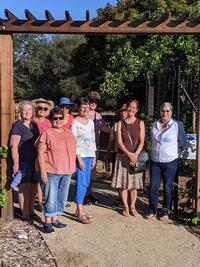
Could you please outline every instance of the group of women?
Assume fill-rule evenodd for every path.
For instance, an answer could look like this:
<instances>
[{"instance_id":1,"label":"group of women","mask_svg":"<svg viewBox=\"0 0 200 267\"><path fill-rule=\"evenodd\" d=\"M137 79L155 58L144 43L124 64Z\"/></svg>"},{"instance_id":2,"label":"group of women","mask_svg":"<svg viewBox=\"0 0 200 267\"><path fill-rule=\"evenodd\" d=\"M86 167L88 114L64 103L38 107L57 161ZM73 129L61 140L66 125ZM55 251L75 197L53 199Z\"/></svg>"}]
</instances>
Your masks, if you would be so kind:
<instances>
[{"instance_id":1,"label":"group of women","mask_svg":"<svg viewBox=\"0 0 200 267\"><path fill-rule=\"evenodd\" d=\"M74 118L70 113L70 108L74 105L69 98L63 97L59 99L58 104L55 108L52 102L41 98L33 101L23 101L19 107L19 119L12 126L10 137L10 144L13 163L13 172L15 176L19 171L24 173L18 187L18 197L23 220L29 220L38 217L34 212L35 197L38 191L38 203L41 208L44 197L44 208L45 222L43 229L45 233L54 233L54 227L61 228L67 227L67 225L59 221L58 216L63 214L67 200L71 176L75 171L76 177L76 193L75 202L77 206L76 214L77 218L81 223L88 224L92 222L91 215L87 214L82 206L90 181L91 171L95 166L99 148L99 140L97 139L102 128L106 127L102 119L97 123L97 114L93 110L95 93L91 98L81 97L77 103L78 115ZM139 156L143 148L145 139L145 129L144 122L136 117L140 105L137 100L130 100L121 110L121 120L114 127L116 143L115 149L116 155L112 183L112 187L117 188L123 204L123 216L139 216L135 206L137 195L137 190L142 188L142 173L136 172L135 167ZM152 148L150 195L149 213L145 218L150 219L157 215L158 194L161 174L164 182L164 198L162 220L166 220L170 211L173 182L177 168L177 159L181 150L186 144L186 137L183 125L172 118L173 109L170 103L164 103L160 110L160 119L153 124L151 132ZM46 118L49 113L49 119Z\"/></svg>"},{"instance_id":2,"label":"group of women","mask_svg":"<svg viewBox=\"0 0 200 267\"><path fill-rule=\"evenodd\" d=\"M180 154L187 144L187 140L183 125L181 122L177 121L172 118L173 112L173 106L168 102L164 102L160 108L160 119L153 123L151 129L151 153L150 176L149 205L149 211L145 219L151 219L157 216L157 211L159 191L161 176L163 179L163 188L164 194L163 207L159 217L161 221L168 220L171 207L173 186L174 180L177 170L177 160ZM123 210L122 214L125 216L139 216L135 206L137 195L137 190L143 188L142 177L142 172L137 172L135 167L141 152L144 146L145 136L145 127L143 122L137 118L137 114L139 107L139 103L135 100L130 100L126 106L126 114L122 113L123 118L118 122L116 132L116 139L118 148L115 161L115 165L112 183L112 187L117 188L121 199L123 203Z\"/></svg>"}]
</instances>

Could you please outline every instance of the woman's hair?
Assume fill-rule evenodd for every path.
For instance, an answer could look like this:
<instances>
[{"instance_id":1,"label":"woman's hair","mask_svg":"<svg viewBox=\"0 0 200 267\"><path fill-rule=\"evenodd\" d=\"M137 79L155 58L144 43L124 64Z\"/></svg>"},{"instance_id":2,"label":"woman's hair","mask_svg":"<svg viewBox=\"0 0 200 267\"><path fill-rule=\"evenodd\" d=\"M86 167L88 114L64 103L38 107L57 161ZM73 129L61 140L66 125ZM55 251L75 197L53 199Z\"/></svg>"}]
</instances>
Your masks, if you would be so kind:
<instances>
[{"instance_id":1,"label":"woman's hair","mask_svg":"<svg viewBox=\"0 0 200 267\"><path fill-rule=\"evenodd\" d=\"M167 102L164 102L160 107L160 112L163 108L168 107L169 107L172 113L173 111L173 105L172 107L171 103Z\"/></svg>"},{"instance_id":2,"label":"woman's hair","mask_svg":"<svg viewBox=\"0 0 200 267\"><path fill-rule=\"evenodd\" d=\"M128 108L132 102L136 103L138 111L140 106L140 105L138 101L134 99L131 100L130 99L127 103L127 106L126 107Z\"/></svg>"},{"instance_id":3,"label":"woman's hair","mask_svg":"<svg viewBox=\"0 0 200 267\"><path fill-rule=\"evenodd\" d=\"M78 109L81 105L85 105L89 104L89 99L86 97L80 97L82 98L78 99L77 104Z\"/></svg>"},{"instance_id":4,"label":"woman's hair","mask_svg":"<svg viewBox=\"0 0 200 267\"><path fill-rule=\"evenodd\" d=\"M63 113L62 112L58 106L55 107L51 110L49 115L49 119L52 120L55 114L60 114L63 118Z\"/></svg>"},{"instance_id":5,"label":"woman's hair","mask_svg":"<svg viewBox=\"0 0 200 267\"><path fill-rule=\"evenodd\" d=\"M30 105L31 106L33 111L32 118L33 120L35 110L34 106L32 102L28 100L25 100L21 102L18 107L18 118L21 122L23 120L22 115L22 111L24 106L26 105Z\"/></svg>"}]
</instances>

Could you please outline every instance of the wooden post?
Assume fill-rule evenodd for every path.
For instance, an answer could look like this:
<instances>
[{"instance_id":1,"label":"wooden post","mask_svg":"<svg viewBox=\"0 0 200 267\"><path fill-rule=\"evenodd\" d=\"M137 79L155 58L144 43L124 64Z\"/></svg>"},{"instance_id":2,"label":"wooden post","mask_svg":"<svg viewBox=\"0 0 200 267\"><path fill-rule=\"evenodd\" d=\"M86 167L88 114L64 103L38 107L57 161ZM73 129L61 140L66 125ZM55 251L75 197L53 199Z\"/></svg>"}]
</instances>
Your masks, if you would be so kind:
<instances>
[{"instance_id":1,"label":"wooden post","mask_svg":"<svg viewBox=\"0 0 200 267\"><path fill-rule=\"evenodd\" d=\"M200 79L199 77L198 91L197 102L198 106L197 115L197 132L196 130L197 136L197 142L196 159L196 175L195 192L195 211L196 215L199 215L200 211ZM200 66L199 68L199 75L200 73ZM200 61L200 57L199 55L199 59Z\"/></svg>"},{"instance_id":2,"label":"wooden post","mask_svg":"<svg viewBox=\"0 0 200 267\"><path fill-rule=\"evenodd\" d=\"M0 34L0 126L1 124L0 131L0 139L1 145L7 145L9 136L10 128L13 121L13 49L12 34ZM7 169L7 164L6 160L2 159L1 162L2 166L1 167L1 174L5 177L1 185L7 189L7 207L1 210L1 217L7 219L13 219L13 211L12 190L9 188L8 183L9 177Z\"/></svg>"}]
</instances>

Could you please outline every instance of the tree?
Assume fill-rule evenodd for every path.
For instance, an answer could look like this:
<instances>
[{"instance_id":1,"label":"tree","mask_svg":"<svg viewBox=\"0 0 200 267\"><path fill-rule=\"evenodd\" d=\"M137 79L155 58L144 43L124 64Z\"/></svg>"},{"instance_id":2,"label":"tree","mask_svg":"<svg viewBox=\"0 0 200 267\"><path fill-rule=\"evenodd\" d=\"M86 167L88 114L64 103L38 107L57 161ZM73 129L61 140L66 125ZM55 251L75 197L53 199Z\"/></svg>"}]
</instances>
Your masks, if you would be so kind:
<instances>
[{"instance_id":1,"label":"tree","mask_svg":"<svg viewBox=\"0 0 200 267\"><path fill-rule=\"evenodd\" d=\"M80 94L81 89L74 74L74 67L71 61L73 50L77 48L81 44L85 42L85 39L81 36L58 36L51 38L50 36L40 35L16 35L14 38L14 81L14 91L16 99L30 99L42 97L55 100L61 96L66 95L71 98L75 98L75 95Z\"/></svg>"},{"instance_id":2,"label":"tree","mask_svg":"<svg viewBox=\"0 0 200 267\"><path fill-rule=\"evenodd\" d=\"M115 45L113 50L111 53L105 72L105 79L100 87L102 92L107 94L113 97L118 98L122 93L130 96L134 96L137 89L134 84L136 79L144 79L144 74L148 71L155 74L159 71L164 71L170 65L172 60L178 60L182 67L182 84L186 83L187 77L192 74L197 74L198 70L197 66L199 61L198 55L199 41L198 37L192 36L156 36L133 36L113 37L107 36L111 44L113 40L119 45ZM149 10L151 15L151 19L156 19L166 12L170 12L172 19L186 12L190 15L190 18L199 16L200 12L200 6L199 1L189 1L183 0L179 1L165 0L148 0L140 1L122 0L117 2L117 6L114 7L109 4L103 9L98 9L98 18L103 19L129 19L133 20L142 16L145 11Z\"/></svg>"}]
</instances>

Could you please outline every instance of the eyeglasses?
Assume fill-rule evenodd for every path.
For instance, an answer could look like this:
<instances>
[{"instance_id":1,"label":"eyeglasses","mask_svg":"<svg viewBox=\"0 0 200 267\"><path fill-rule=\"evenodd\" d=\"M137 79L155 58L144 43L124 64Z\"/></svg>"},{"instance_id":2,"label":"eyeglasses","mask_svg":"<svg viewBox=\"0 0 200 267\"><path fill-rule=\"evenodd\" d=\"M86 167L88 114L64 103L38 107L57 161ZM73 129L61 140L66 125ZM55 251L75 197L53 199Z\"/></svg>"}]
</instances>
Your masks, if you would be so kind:
<instances>
[{"instance_id":1,"label":"eyeglasses","mask_svg":"<svg viewBox=\"0 0 200 267\"><path fill-rule=\"evenodd\" d=\"M63 120L65 118L62 116L55 116L57 117L53 117L52 120L55 121L59 120Z\"/></svg>"},{"instance_id":2,"label":"eyeglasses","mask_svg":"<svg viewBox=\"0 0 200 267\"><path fill-rule=\"evenodd\" d=\"M46 107L38 106L37 109L41 111L43 110L46 111L49 109Z\"/></svg>"},{"instance_id":3,"label":"eyeglasses","mask_svg":"<svg viewBox=\"0 0 200 267\"><path fill-rule=\"evenodd\" d=\"M161 110L162 113L166 113L164 112L168 113L171 111L169 110Z\"/></svg>"}]
</instances>

